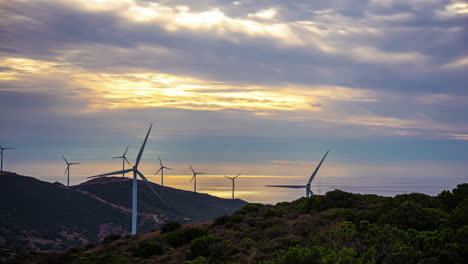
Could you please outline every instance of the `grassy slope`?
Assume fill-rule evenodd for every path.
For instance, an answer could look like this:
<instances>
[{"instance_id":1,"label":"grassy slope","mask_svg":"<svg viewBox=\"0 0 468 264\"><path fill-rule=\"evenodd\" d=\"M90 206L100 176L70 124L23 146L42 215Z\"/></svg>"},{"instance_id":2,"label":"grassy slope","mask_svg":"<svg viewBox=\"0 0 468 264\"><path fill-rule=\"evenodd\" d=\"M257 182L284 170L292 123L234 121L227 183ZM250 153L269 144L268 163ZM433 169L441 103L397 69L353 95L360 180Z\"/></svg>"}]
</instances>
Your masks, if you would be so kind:
<instances>
[{"instance_id":1,"label":"grassy slope","mask_svg":"<svg viewBox=\"0 0 468 264\"><path fill-rule=\"evenodd\" d=\"M272 206L249 204L232 215L220 217L213 222L187 226L162 234L158 231L139 235L119 238L94 248L74 248L60 255L61 263L179 263L262 263L266 264L293 263L462 263L468 256L468 184L460 185L451 192L445 191L435 197L422 194L399 195L393 198L387 198L374 195L358 195L337 191L330 192L323 196L316 196L300 199L291 203L282 203ZM50 260L50 256L42 255L44 261Z\"/></svg>"}]
</instances>

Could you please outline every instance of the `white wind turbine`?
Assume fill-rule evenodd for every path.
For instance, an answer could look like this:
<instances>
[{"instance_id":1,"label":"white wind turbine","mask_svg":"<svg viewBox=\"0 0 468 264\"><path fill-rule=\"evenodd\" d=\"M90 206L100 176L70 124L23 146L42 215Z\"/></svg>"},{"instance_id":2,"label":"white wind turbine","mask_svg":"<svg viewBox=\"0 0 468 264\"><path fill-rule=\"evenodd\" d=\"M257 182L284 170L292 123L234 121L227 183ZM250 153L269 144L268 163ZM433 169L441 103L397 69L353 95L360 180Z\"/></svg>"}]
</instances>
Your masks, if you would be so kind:
<instances>
[{"instance_id":1,"label":"white wind turbine","mask_svg":"<svg viewBox=\"0 0 468 264\"><path fill-rule=\"evenodd\" d=\"M239 173L239 174L233 177L230 177L225 175L223 175L227 178L231 180L232 180L232 199L234 199L235 183L235 179L241 175L241 173Z\"/></svg>"},{"instance_id":2,"label":"white wind turbine","mask_svg":"<svg viewBox=\"0 0 468 264\"><path fill-rule=\"evenodd\" d=\"M306 190L306 197L311 197L309 196L314 195L312 191L311 190L311 183L316 175L321 166L329 151L327 150L326 154L324 156L312 174L309 179L308 183L305 185L266 185L266 187L270 187L289 188L293 188L298 189L305 188Z\"/></svg>"},{"instance_id":3,"label":"white wind turbine","mask_svg":"<svg viewBox=\"0 0 468 264\"><path fill-rule=\"evenodd\" d=\"M129 147L127 147L123 155L121 156L111 157L114 158L121 158L122 160L122 171L126 170L125 169L125 162L126 162L131 166L132 166L126 157L126 153L127 153ZM125 172L123 172L122 175L123 178L125 176Z\"/></svg>"},{"instance_id":4,"label":"white wind turbine","mask_svg":"<svg viewBox=\"0 0 468 264\"><path fill-rule=\"evenodd\" d=\"M161 185L164 186L163 181L164 173L164 169L172 170L171 168L163 166L162 162L159 156L160 166L160 167L158 171L156 171L154 175L156 175L160 170L161 172Z\"/></svg>"},{"instance_id":5,"label":"white wind turbine","mask_svg":"<svg viewBox=\"0 0 468 264\"><path fill-rule=\"evenodd\" d=\"M11 148L5 147L5 148L0 146L0 154L1 160L0 167L0 171L3 171L3 151L5 150L9 150L14 149L16 148Z\"/></svg>"},{"instance_id":6,"label":"white wind turbine","mask_svg":"<svg viewBox=\"0 0 468 264\"><path fill-rule=\"evenodd\" d=\"M193 173L193 175L190 182L193 182L191 181L195 180L194 183L194 192L196 192L196 184L197 180L196 176L200 174L201 176L201 174L205 174L206 173L196 172L195 172L191 165L189 165Z\"/></svg>"},{"instance_id":7,"label":"white wind turbine","mask_svg":"<svg viewBox=\"0 0 468 264\"><path fill-rule=\"evenodd\" d=\"M162 199L151 185L145 176L138 170L138 166L140 162L146 143L152 127L152 123L144 140L136 159L135 164L132 169L129 169L102 174L96 176L88 177L89 178L94 178L114 175L118 175L129 172L133 172L133 179L132 202L132 233L133 235L137 233L137 192L138 180L137 175L142 179L161 202L165 207L166 205Z\"/></svg>"},{"instance_id":8,"label":"white wind turbine","mask_svg":"<svg viewBox=\"0 0 468 264\"><path fill-rule=\"evenodd\" d=\"M70 166L79 164L81 163L69 163L63 155L61 154L62 157L65 162L66 162L67 166L66 170L64 174L64 175L67 174L67 187L69 187L70 170Z\"/></svg>"}]
</instances>

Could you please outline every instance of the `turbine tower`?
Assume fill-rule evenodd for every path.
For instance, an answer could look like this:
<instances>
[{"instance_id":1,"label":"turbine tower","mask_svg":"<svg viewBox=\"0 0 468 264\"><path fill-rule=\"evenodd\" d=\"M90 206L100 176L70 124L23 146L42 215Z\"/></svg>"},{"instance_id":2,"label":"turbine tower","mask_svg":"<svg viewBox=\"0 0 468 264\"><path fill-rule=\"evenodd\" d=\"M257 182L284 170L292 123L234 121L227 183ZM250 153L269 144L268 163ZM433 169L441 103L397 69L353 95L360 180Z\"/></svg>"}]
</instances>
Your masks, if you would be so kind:
<instances>
[{"instance_id":1,"label":"turbine tower","mask_svg":"<svg viewBox=\"0 0 468 264\"><path fill-rule=\"evenodd\" d=\"M311 190L311 183L316 175L326 157L329 151L327 150L326 154L324 156L312 174L309 179L308 183L305 185L266 185L266 187L270 187L289 188L293 188L298 189L305 188L306 190L306 197L311 197L309 196L314 195L312 191Z\"/></svg>"},{"instance_id":2,"label":"turbine tower","mask_svg":"<svg viewBox=\"0 0 468 264\"><path fill-rule=\"evenodd\" d=\"M163 166L163 165L161 160L159 156L160 166L160 167L158 171L156 171L154 175L156 175L160 170L161 172L161 186L164 186L163 180L164 174L164 169L172 170L173 169Z\"/></svg>"},{"instance_id":3,"label":"turbine tower","mask_svg":"<svg viewBox=\"0 0 468 264\"><path fill-rule=\"evenodd\" d=\"M0 157L1 161L0 166L0 171L3 171L3 151L5 150L9 150L14 149L16 148L11 148L5 147L5 148L0 146Z\"/></svg>"},{"instance_id":4,"label":"turbine tower","mask_svg":"<svg viewBox=\"0 0 468 264\"><path fill-rule=\"evenodd\" d=\"M165 207L167 207L165 203L155 190L151 185L145 176L138 170L138 166L140 162L146 143L152 127L152 124L151 124L136 159L135 164L131 169L129 169L102 174L96 176L88 177L89 178L94 178L114 175L118 175L129 172L133 172L133 179L132 202L132 233L134 236L137 232L137 192L138 180L137 175L142 179L161 202Z\"/></svg>"},{"instance_id":5,"label":"turbine tower","mask_svg":"<svg viewBox=\"0 0 468 264\"><path fill-rule=\"evenodd\" d=\"M69 187L70 170L70 166L79 164L81 163L69 163L63 155L61 155L65 162L66 162L67 166L66 170L64 174L64 175L67 174L67 187Z\"/></svg>"},{"instance_id":6,"label":"turbine tower","mask_svg":"<svg viewBox=\"0 0 468 264\"><path fill-rule=\"evenodd\" d=\"M227 178L231 180L232 180L232 199L234 199L235 183L235 179L241 175L241 173L239 173L239 174L233 177L230 177L225 175L223 175Z\"/></svg>"},{"instance_id":7,"label":"turbine tower","mask_svg":"<svg viewBox=\"0 0 468 264\"><path fill-rule=\"evenodd\" d=\"M196 176L200 174L204 174L206 173L196 172L195 172L191 165L189 165L193 173L193 175L190 182L193 182L191 181L195 180L194 183L194 192L196 192L196 183L197 181Z\"/></svg>"},{"instance_id":8,"label":"turbine tower","mask_svg":"<svg viewBox=\"0 0 468 264\"><path fill-rule=\"evenodd\" d=\"M127 162L131 167L131 165L127 158L126 159L126 154L128 150L129 146L128 148L128 145L123 155L121 156L111 157L114 158L121 158L122 160L122 171L126 170L125 169L125 162ZM125 172L123 172L122 175L123 178L125 176Z\"/></svg>"}]
</instances>

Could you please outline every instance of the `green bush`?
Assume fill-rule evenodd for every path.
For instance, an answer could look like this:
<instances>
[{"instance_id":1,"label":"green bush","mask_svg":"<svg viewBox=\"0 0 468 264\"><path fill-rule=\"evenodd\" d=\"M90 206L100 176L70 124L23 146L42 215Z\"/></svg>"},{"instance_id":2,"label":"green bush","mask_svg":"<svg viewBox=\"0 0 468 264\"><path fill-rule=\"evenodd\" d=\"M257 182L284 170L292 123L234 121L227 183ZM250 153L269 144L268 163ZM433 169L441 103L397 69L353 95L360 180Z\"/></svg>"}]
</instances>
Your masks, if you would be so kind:
<instances>
[{"instance_id":1,"label":"green bush","mask_svg":"<svg viewBox=\"0 0 468 264\"><path fill-rule=\"evenodd\" d=\"M146 241L141 241L131 248L134 257L143 258L147 258L154 255L161 255L164 251L164 250L163 246L159 242L152 240L144 240Z\"/></svg>"},{"instance_id":2,"label":"green bush","mask_svg":"<svg viewBox=\"0 0 468 264\"><path fill-rule=\"evenodd\" d=\"M199 238L194 239L191 243L191 247L190 248L191 252L191 256L194 258L199 256L208 257L211 253L212 247L213 245L222 241L220 238L214 235L210 234L207 235Z\"/></svg>"},{"instance_id":3,"label":"green bush","mask_svg":"<svg viewBox=\"0 0 468 264\"><path fill-rule=\"evenodd\" d=\"M458 204L458 205L449 215L449 216L448 220L451 227L455 230L456 230L464 226L468 225L468 198L465 198L465 200Z\"/></svg>"},{"instance_id":4,"label":"green bush","mask_svg":"<svg viewBox=\"0 0 468 264\"><path fill-rule=\"evenodd\" d=\"M287 213L287 211L283 209L272 208L268 208L264 214L263 215L264 218L277 217L282 217L286 215Z\"/></svg>"},{"instance_id":5,"label":"green bush","mask_svg":"<svg viewBox=\"0 0 468 264\"><path fill-rule=\"evenodd\" d=\"M393 224L405 229L413 228L417 230L434 230L438 227L442 220L447 218L447 214L440 209L430 208L423 208L421 205L411 201L406 201L401 204L395 208L391 209L388 213L382 216L379 221L382 223Z\"/></svg>"},{"instance_id":6,"label":"green bush","mask_svg":"<svg viewBox=\"0 0 468 264\"><path fill-rule=\"evenodd\" d=\"M168 233L167 233L162 236L171 246L176 247L189 243L193 240L202 236L206 235L206 230L200 228L194 227L188 227L186 228L181 228L175 231Z\"/></svg>"},{"instance_id":7,"label":"green bush","mask_svg":"<svg viewBox=\"0 0 468 264\"><path fill-rule=\"evenodd\" d=\"M329 213L324 215L323 217L327 219L337 220L342 221L346 221L357 222L358 216L357 212L356 211L351 209L338 208Z\"/></svg>"},{"instance_id":8,"label":"green bush","mask_svg":"<svg viewBox=\"0 0 468 264\"><path fill-rule=\"evenodd\" d=\"M176 230L180 228L181 226L181 224L177 222L169 222L163 225L162 224L161 230L161 234L168 233Z\"/></svg>"}]
</instances>

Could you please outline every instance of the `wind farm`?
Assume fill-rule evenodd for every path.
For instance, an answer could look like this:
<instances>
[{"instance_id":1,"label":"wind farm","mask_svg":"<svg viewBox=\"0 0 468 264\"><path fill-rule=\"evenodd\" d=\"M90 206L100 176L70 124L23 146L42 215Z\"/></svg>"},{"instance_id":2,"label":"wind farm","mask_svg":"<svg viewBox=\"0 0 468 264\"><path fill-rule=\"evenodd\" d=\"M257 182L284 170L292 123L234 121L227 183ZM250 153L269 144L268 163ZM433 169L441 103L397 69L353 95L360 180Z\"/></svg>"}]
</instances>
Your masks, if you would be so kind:
<instances>
[{"instance_id":1,"label":"wind farm","mask_svg":"<svg viewBox=\"0 0 468 264\"><path fill-rule=\"evenodd\" d=\"M378 0L353 2L335 1L282 1L30 0L1 3L0 78L0 264L123 264L196 264L389 263L465 263L468 256L468 94L467 1Z\"/></svg>"}]
</instances>

